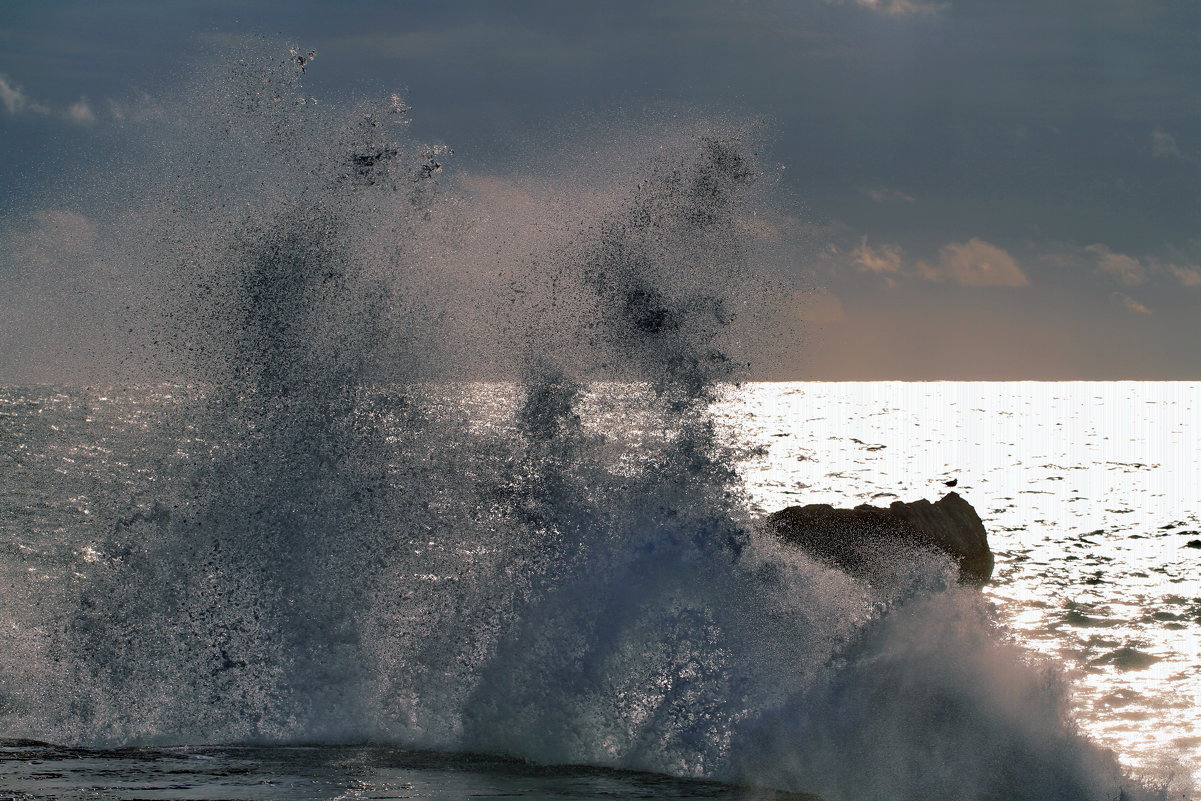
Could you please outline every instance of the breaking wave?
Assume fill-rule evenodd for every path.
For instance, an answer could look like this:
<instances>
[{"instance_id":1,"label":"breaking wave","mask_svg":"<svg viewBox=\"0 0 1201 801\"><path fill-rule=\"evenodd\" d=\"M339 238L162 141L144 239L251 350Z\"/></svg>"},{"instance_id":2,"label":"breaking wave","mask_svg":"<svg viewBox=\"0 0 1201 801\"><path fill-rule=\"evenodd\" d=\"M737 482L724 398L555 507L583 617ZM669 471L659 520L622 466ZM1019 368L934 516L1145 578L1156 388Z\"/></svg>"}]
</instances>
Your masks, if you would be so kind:
<instances>
[{"instance_id":1,"label":"breaking wave","mask_svg":"<svg viewBox=\"0 0 1201 801\"><path fill-rule=\"evenodd\" d=\"M537 762L611 766L814 792L827 799L1100 799L1143 790L1125 782L1114 759L1075 732L1060 677L1009 642L978 592L955 585L947 564L915 554L904 582L873 587L761 535L748 513L736 467L744 453L718 436L710 408L746 374L745 338L771 293L754 264L760 245L748 223L767 200L749 128L710 122L640 138L618 174L591 186L442 173L450 149L411 142L401 100L331 110L305 96L301 79L311 54L237 60L220 81L193 90L168 155L150 153L122 230L123 258L146 272L139 308L148 312L130 339L134 362L182 384L163 424L146 431L159 455L140 457L154 477L133 499L115 500L64 586L13 589L23 628L3 664L0 716L5 734L84 744L372 741L515 756Z\"/></svg>"}]
</instances>

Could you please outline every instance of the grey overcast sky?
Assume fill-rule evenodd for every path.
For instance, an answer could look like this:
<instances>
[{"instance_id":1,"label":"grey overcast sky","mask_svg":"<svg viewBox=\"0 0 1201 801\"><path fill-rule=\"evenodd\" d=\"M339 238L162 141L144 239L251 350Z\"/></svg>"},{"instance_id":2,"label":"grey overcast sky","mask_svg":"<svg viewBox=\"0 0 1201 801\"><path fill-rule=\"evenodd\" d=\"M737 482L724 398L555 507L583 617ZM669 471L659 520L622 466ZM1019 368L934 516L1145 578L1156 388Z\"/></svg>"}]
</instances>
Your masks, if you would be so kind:
<instances>
[{"instance_id":1,"label":"grey overcast sky","mask_svg":"<svg viewBox=\"0 0 1201 801\"><path fill-rule=\"evenodd\" d=\"M796 284L796 313L812 332L803 355L760 367L770 377L828 379L1201 379L1201 4L1179 0L528 0L389 2L87 0L0 0L0 207L8 221L4 281L12 281L37 226L79 237L80 212L46 188L120 149L126 110L170 91L217 45L247 34L277 37L318 51L307 90L323 99L401 89L413 108L414 132L456 148L455 168L502 176L552 132L558 136L584 120L676 108L766 120L767 166L781 170L783 191L793 202L781 235L792 244L787 279ZM9 334L0 332L0 360L33 359L19 346L20 310L0 299Z\"/></svg>"}]
</instances>

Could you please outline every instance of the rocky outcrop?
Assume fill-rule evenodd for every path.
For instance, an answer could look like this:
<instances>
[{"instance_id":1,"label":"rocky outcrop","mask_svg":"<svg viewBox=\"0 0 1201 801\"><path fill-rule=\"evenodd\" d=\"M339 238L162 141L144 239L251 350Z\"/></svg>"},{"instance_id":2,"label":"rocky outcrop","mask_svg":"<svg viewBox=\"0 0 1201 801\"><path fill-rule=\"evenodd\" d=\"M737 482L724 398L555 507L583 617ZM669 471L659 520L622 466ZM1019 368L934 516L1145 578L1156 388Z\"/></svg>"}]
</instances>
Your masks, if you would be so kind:
<instances>
[{"instance_id":1,"label":"rocky outcrop","mask_svg":"<svg viewBox=\"0 0 1201 801\"><path fill-rule=\"evenodd\" d=\"M923 499L908 503L896 501L888 509L864 505L851 509L838 509L825 503L790 507L768 516L766 530L799 547L854 574L871 574L882 559L896 558L897 552L905 547L936 549L949 555L958 563L962 583L982 585L991 578L994 562L983 524L973 507L954 491L935 503Z\"/></svg>"}]
</instances>

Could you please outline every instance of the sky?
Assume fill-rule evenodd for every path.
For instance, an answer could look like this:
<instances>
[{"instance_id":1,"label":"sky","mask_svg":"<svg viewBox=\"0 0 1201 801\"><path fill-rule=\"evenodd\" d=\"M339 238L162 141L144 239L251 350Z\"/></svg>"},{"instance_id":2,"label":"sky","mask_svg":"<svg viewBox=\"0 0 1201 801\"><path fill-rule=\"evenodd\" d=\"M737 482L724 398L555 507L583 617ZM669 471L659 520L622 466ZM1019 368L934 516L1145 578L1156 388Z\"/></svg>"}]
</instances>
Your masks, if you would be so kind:
<instances>
[{"instance_id":1,"label":"sky","mask_svg":"<svg viewBox=\"0 0 1201 801\"><path fill-rule=\"evenodd\" d=\"M56 329L43 298L71 284L69 259L87 249L96 223L71 201L71 178L119 155L128 121L248 34L275 37L317 52L305 86L315 97L338 98L401 91L412 108L413 134L454 146L454 171L503 182L539 153L562 152L562 139L599 121L713 115L758 121L764 142L760 155L783 200L774 233L787 256L779 272L806 347L786 354L766 354L755 367L757 377L820 380L1201 379L1201 5L1177 0L492 0L425 2L254 2L0 0L0 282L0 379L36 375L51 362Z\"/></svg>"}]
</instances>

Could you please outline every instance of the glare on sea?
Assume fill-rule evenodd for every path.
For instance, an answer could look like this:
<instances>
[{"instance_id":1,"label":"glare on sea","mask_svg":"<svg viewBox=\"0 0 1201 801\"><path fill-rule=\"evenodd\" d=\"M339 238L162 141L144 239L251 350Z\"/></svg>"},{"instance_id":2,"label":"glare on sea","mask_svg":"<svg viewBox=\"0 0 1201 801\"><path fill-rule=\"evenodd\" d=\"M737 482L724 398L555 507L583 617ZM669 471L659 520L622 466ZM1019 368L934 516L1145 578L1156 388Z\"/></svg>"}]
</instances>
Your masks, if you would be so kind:
<instances>
[{"instance_id":1,"label":"glare on sea","mask_svg":"<svg viewBox=\"0 0 1201 801\"><path fill-rule=\"evenodd\" d=\"M1022 643L1064 665L1074 685L1081 727L1116 750L1134 768L1151 770L1165 758L1180 756L1186 764L1201 764L1201 551L1187 544L1201 535L1201 384L1184 382L874 382L850 383L756 384L726 400L725 419L742 440L764 446L742 466L751 500L765 512L796 504L827 503L842 507L939 498L952 488L973 504L985 523L998 562L993 583L984 590L997 604L1000 617Z\"/></svg>"}]
</instances>

